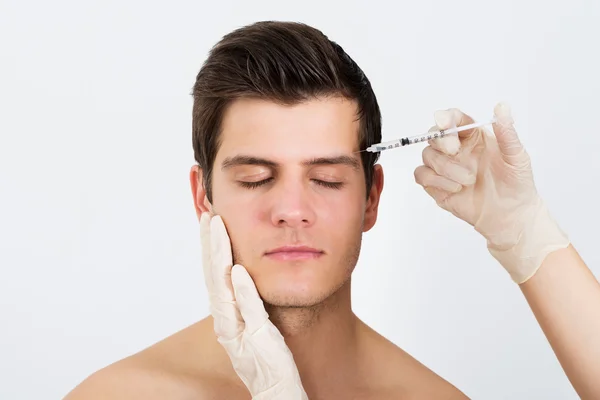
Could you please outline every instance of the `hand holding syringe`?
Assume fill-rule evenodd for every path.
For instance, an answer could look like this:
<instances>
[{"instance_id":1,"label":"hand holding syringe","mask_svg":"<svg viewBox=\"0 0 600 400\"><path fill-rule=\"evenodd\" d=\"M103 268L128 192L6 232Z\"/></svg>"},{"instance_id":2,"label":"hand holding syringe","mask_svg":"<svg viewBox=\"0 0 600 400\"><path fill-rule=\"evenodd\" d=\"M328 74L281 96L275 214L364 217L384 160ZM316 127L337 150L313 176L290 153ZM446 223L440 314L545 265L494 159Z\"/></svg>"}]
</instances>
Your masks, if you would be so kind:
<instances>
[{"instance_id":1,"label":"hand holding syringe","mask_svg":"<svg viewBox=\"0 0 600 400\"><path fill-rule=\"evenodd\" d=\"M361 151L373 152L377 152L405 146L431 140L444 137L445 136L463 131L472 129L495 123L496 119L494 117L491 121L487 122L474 123L458 127L454 127L437 131L427 132L429 133L393 140L372 145Z\"/></svg>"}]
</instances>

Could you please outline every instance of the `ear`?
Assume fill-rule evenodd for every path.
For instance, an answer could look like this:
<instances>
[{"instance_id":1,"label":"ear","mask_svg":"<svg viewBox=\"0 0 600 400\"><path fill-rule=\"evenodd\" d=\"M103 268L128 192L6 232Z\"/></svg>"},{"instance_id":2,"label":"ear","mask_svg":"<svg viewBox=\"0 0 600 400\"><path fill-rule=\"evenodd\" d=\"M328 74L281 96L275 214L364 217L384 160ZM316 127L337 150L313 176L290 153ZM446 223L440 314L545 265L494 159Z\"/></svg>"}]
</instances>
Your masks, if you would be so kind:
<instances>
[{"instance_id":1,"label":"ear","mask_svg":"<svg viewBox=\"0 0 600 400\"><path fill-rule=\"evenodd\" d=\"M364 219L363 232L369 231L375 224L377 219L379 203L384 184L384 178L383 169L381 165L378 164L374 166L373 183L370 190L366 206Z\"/></svg>"},{"instance_id":2,"label":"ear","mask_svg":"<svg viewBox=\"0 0 600 400\"><path fill-rule=\"evenodd\" d=\"M203 175L201 169L198 165L194 165L191 169L189 178L194 202L194 205L198 220L200 220L202 213L207 212L212 212L212 206L208 200L206 196L206 191L204 187Z\"/></svg>"}]
</instances>

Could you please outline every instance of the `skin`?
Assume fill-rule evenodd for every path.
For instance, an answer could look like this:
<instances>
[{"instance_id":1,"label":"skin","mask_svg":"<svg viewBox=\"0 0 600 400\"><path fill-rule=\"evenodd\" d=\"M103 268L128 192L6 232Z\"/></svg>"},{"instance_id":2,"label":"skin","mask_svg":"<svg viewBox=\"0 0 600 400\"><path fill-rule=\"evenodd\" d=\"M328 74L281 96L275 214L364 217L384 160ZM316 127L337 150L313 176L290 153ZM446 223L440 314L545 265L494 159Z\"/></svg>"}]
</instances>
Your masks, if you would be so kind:
<instances>
[{"instance_id":1,"label":"skin","mask_svg":"<svg viewBox=\"0 0 600 400\"><path fill-rule=\"evenodd\" d=\"M525 297L567 376L580 397L584 399L600 399L600 317L600 284L572 245L567 248L555 251L548 255L536 274L520 286L521 290Z\"/></svg>"},{"instance_id":2,"label":"skin","mask_svg":"<svg viewBox=\"0 0 600 400\"><path fill-rule=\"evenodd\" d=\"M362 235L375 225L384 180L382 167L376 165L374 183L367 197L364 175L358 154L358 125L355 102L331 97L311 100L294 106L285 106L255 99L236 100L228 109L223 120L222 143L217 154L213 174L213 205L208 202L202 183L202 172L196 167L191 168L190 179L197 215L210 210L222 217L231 239L234 261L245 266L254 281L271 319L283 335L294 356L305 389L310 399L429 399L433 398L462 399L467 397L449 383L363 323L353 312L351 306L351 275L359 255ZM67 396L66 400L107 398L118 399L249 399L250 395L235 373L227 356L215 337L212 318L208 317L147 349L96 372ZM275 248L296 243L318 248L323 253L315 259L296 261L277 260L265 254ZM246 183L265 181L261 186L249 188ZM236 155L252 158L236 162Z\"/></svg>"},{"instance_id":3,"label":"skin","mask_svg":"<svg viewBox=\"0 0 600 400\"><path fill-rule=\"evenodd\" d=\"M322 303L347 281L358 259L362 232L371 229L376 220L378 203L383 181L382 169L377 167L377 180L367 202L364 175L359 156L352 153L358 149L358 127L353 104L338 98L307 103L294 107L287 107L264 101L244 100L235 102L224 116L223 127L223 143L217 155L213 172L213 212L223 218L230 236L235 263L245 265L265 303L277 307L299 307L310 308ZM285 245L305 245L322 250L325 254L317 259L308 261L282 262L265 256L266 252ZM201 187L195 185L196 199L207 209L211 208ZM250 165L243 159L235 165L235 157L245 156L264 161L257 165ZM318 162L320 158L333 159L345 156L347 163L329 164ZM262 181L267 182L256 188L246 188L248 182L255 185ZM316 164L304 165L315 158ZM192 185L199 181L192 175Z\"/></svg>"}]
</instances>

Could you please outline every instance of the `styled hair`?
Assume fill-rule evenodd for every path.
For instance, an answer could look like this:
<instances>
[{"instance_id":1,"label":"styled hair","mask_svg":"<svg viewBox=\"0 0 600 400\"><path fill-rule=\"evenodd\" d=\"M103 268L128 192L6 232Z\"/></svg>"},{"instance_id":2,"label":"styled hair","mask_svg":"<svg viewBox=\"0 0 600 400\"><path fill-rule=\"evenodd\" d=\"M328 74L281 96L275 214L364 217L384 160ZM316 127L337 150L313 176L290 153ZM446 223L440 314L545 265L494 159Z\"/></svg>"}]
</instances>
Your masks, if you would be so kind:
<instances>
[{"instance_id":1,"label":"styled hair","mask_svg":"<svg viewBox=\"0 0 600 400\"><path fill-rule=\"evenodd\" d=\"M212 203L212 170L220 142L222 119L227 106L237 98L257 98L288 105L295 104L322 96L337 96L356 101L359 121L359 132L357 133L360 149L381 141L381 117L380 110L369 80L358 66L338 44L328 39L321 31L302 23L273 21L261 21L235 30L224 36L210 51L196 78L193 90L193 108L192 129L194 158L202 170L204 186L208 200ZM379 153L362 152L361 157L366 183L367 197L372 186L374 167Z\"/></svg>"}]
</instances>

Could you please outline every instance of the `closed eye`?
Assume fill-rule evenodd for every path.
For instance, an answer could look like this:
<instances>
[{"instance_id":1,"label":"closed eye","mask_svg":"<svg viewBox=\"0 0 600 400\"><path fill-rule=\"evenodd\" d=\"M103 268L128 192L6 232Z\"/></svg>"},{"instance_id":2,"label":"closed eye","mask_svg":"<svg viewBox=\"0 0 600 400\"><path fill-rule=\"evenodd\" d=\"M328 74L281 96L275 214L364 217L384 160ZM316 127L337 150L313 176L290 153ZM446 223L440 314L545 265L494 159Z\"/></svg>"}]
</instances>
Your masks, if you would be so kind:
<instances>
[{"instance_id":1,"label":"closed eye","mask_svg":"<svg viewBox=\"0 0 600 400\"><path fill-rule=\"evenodd\" d=\"M269 183L274 179L271 177L260 181L252 182L239 181L239 183L242 187L250 189L254 189ZM313 179L312 181L324 187L332 189L339 189L345 184L342 182L332 182Z\"/></svg>"},{"instance_id":2,"label":"closed eye","mask_svg":"<svg viewBox=\"0 0 600 400\"><path fill-rule=\"evenodd\" d=\"M242 187L250 189L254 189L259 187L273 180L273 177L268 178L260 181L251 182L241 181L239 183Z\"/></svg>"},{"instance_id":3,"label":"closed eye","mask_svg":"<svg viewBox=\"0 0 600 400\"><path fill-rule=\"evenodd\" d=\"M341 182L333 182L318 180L312 180L318 184L327 188L336 189L340 189L343 185L345 183Z\"/></svg>"}]
</instances>

